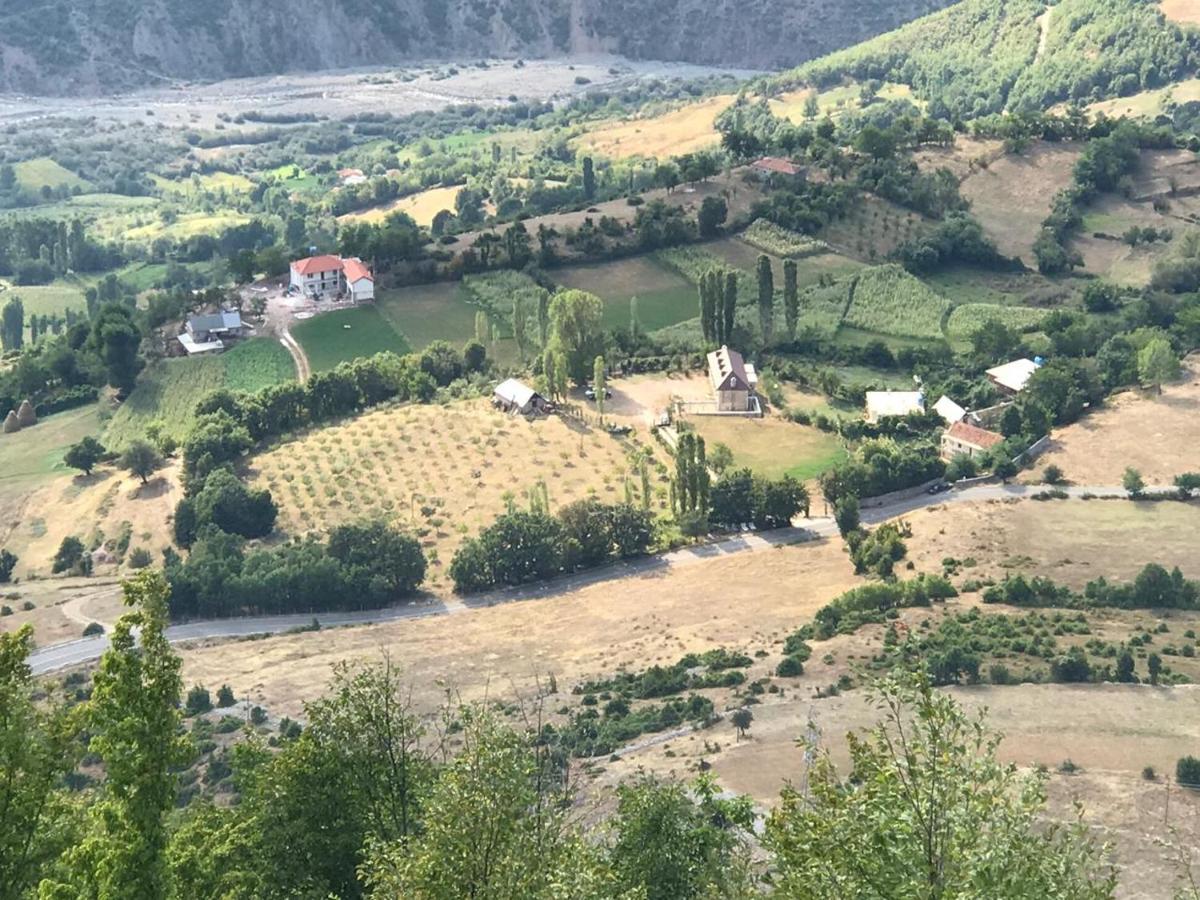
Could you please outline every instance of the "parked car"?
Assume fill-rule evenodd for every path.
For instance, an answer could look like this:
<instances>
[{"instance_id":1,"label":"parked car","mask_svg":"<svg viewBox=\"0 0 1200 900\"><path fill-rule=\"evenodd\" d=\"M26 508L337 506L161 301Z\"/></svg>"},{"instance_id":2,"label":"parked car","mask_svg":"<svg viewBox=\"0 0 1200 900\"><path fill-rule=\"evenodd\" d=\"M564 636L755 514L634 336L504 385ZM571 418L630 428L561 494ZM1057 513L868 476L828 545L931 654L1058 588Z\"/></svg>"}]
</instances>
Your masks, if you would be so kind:
<instances>
[{"instance_id":1,"label":"parked car","mask_svg":"<svg viewBox=\"0 0 1200 900\"><path fill-rule=\"evenodd\" d=\"M928 488L927 493L930 495L936 495L951 489L951 484L944 482L940 482Z\"/></svg>"},{"instance_id":2,"label":"parked car","mask_svg":"<svg viewBox=\"0 0 1200 900\"><path fill-rule=\"evenodd\" d=\"M589 400L595 400L597 395L594 387L589 385L585 389L585 397ZM610 388L605 387L605 399L612 399L613 394Z\"/></svg>"}]
</instances>

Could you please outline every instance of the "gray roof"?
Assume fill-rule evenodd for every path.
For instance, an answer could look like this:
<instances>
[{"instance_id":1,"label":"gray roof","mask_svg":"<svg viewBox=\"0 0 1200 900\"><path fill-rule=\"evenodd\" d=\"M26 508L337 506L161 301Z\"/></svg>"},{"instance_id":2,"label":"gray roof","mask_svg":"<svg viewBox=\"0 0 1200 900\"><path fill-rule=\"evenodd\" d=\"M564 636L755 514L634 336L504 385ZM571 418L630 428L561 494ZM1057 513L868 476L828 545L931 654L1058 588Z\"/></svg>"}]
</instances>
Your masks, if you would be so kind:
<instances>
[{"instance_id":1,"label":"gray roof","mask_svg":"<svg viewBox=\"0 0 1200 900\"><path fill-rule=\"evenodd\" d=\"M509 379L496 387L494 395L504 401L522 408L526 406L538 395L533 389L516 379Z\"/></svg>"},{"instance_id":2,"label":"gray roof","mask_svg":"<svg viewBox=\"0 0 1200 900\"><path fill-rule=\"evenodd\" d=\"M745 390L749 388L749 380L742 355L726 346L707 354L710 379L715 390Z\"/></svg>"},{"instance_id":3,"label":"gray roof","mask_svg":"<svg viewBox=\"0 0 1200 900\"><path fill-rule=\"evenodd\" d=\"M222 311L216 313L191 316L188 320L188 329L194 332L207 332L236 329L240 329L242 325L241 314L236 311Z\"/></svg>"}]
</instances>

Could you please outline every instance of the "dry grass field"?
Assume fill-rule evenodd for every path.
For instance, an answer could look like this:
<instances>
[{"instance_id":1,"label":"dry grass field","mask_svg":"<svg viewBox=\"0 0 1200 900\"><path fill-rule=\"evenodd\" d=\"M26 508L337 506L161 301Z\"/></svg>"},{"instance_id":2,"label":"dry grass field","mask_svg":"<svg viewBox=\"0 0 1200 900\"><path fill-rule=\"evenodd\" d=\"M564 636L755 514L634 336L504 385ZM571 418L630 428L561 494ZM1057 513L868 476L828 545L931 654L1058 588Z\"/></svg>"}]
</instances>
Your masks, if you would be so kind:
<instances>
[{"instance_id":1,"label":"dry grass field","mask_svg":"<svg viewBox=\"0 0 1200 900\"><path fill-rule=\"evenodd\" d=\"M874 195L864 194L861 202L854 205L845 217L832 222L820 231L817 236L828 243L837 252L851 258L865 262L881 262L901 244L918 237L931 227L931 222L918 213L910 211Z\"/></svg>"},{"instance_id":2,"label":"dry grass field","mask_svg":"<svg viewBox=\"0 0 1200 900\"><path fill-rule=\"evenodd\" d=\"M1200 24L1200 2L1196 0L1162 0L1160 7L1163 14L1168 20L1184 24Z\"/></svg>"},{"instance_id":3,"label":"dry grass field","mask_svg":"<svg viewBox=\"0 0 1200 900\"><path fill-rule=\"evenodd\" d=\"M1132 391L1114 397L1102 408L1086 416L1077 423L1053 432L1051 449L1041 457L1031 477L1035 477L1048 464L1060 466L1068 479L1078 484L1119 485L1125 468L1131 466L1139 470L1148 484L1169 485L1177 474L1200 469L1200 360L1193 355L1180 382L1164 387L1161 397L1149 391Z\"/></svg>"},{"instance_id":4,"label":"dry grass field","mask_svg":"<svg viewBox=\"0 0 1200 900\"><path fill-rule=\"evenodd\" d=\"M461 190L461 186L433 188L390 202L381 206L340 216L338 220L340 224L361 223L380 223L393 213L400 212L409 214L419 226L429 227L437 213L443 210L454 211L456 197Z\"/></svg>"},{"instance_id":5,"label":"dry grass field","mask_svg":"<svg viewBox=\"0 0 1200 900\"><path fill-rule=\"evenodd\" d=\"M1042 222L1049 212L1054 195L1069 184L1074 164L1080 153L1079 147L1067 145L1038 145L1019 155L1002 156L990 162L986 168L977 168L962 182L961 193L971 204L971 210L1003 254L1022 258L1028 264L1033 261L1032 246Z\"/></svg>"},{"instance_id":6,"label":"dry grass field","mask_svg":"<svg viewBox=\"0 0 1200 900\"><path fill-rule=\"evenodd\" d=\"M250 477L270 489L281 509L278 527L292 536L322 531L345 521L375 516L415 529L432 560L431 585L435 590L446 586L442 573L462 540L490 523L511 504L527 506L530 491L545 483L552 509L593 495L609 503L625 498L627 479L636 495L640 495L640 454L649 452L655 507L665 505L666 485L658 479L653 448L558 415L532 420L501 414L483 400L440 406L394 406L377 409L342 424L319 429L253 458Z\"/></svg>"},{"instance_id":7,"label":"dry grass field","mask_svg":"<svg viewBox=\"0 0 1200 900\"><path fill-rule=\"evenodd\" d=\"M716 117L734 102L734 95L719 95L649 118L630 119L613 124L606 124L580 137L576 142L579 146L599 155L619 159L632 157L665 158L703 149L720 141L714 124Z\"/></svg>"}]
</instances>

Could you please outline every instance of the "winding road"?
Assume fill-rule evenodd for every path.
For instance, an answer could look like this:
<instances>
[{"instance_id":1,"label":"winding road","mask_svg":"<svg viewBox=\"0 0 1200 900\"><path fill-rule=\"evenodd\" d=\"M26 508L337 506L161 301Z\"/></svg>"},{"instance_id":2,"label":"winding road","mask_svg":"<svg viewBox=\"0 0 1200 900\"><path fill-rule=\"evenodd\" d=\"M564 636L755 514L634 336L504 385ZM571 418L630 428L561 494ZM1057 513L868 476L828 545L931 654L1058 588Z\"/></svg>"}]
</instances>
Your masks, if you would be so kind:
<instances>
[{"instance_id":1,"label":"winding road","mask_svg":"<svg viewBox=\"0 0 1200 900\"><path fill-rule=\"evenodd\" d=\"M684 566L695 565L736 554L760 552L780 547L838 536L836 524L830 516L807 519L803 525L766 532L749 532L662 554L634 559L532 585L527 585L459 599L432 599L374 610L227 619L181 623L168 627L167 636L172 643L204 639L234 638L265 634L278 634L310 627L317 621L322 628L373 624L445 615L468 614L474 610L504 603L552 598L590 585ZM1045 486L982 484L935 494L921 494L883 507L863 509L862 521L875 524L924 507L944 504L1027 498L1046 490ZM34 675L43 675L99 659L110 643L107 634L39 648L31 654L29 663ZM1069 498L1128 498L1127 492L1121 487L1074 486L1061 488ZM1145 494L1175 493L1174 487L1151 487Z\"/></svg>"}]
</instances>

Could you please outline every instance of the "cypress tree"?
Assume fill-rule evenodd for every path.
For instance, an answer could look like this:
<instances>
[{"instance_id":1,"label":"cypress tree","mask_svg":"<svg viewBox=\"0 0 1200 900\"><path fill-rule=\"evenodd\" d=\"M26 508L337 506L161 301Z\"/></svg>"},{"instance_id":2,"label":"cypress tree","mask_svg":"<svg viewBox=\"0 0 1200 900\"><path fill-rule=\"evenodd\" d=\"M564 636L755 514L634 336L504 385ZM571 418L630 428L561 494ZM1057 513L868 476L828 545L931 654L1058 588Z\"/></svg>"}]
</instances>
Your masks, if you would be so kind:
<instances>
[{"instance_id":1,"label":"cypress tree","mask_svg":"<svg viewBox=\"0 0 1200 900\"><path fill-rule=\"evenodd\" d=\"M789 259L784 262L784 300L787 334L789 342L795 340L799 311L797 275L797 264L795 260Z\"/></svg>"},{"instance_id":2,"label":"cypress tree","mask_svg":"<svg viewBox=\"0 0 1200 900\"><path fill-rule=\"evenodd\" d=\"M736 272L731 270L726 273L723 297L723 330L722 343L728 343L732 338L734 328L738 289Z\"/></svg>"},{"instance_id":3,"label":"cypress tree","mask_svg":"<svg viewBox=\"0 0 1200 900\"><path fill-rule=\"evenodd\" d=\"M774 289L773 274L770 259L765 253L758 257L757 267L758 304L759 308L760 328L764 345L769 345L773 329L774 307Z\"/></svg>"}]
</instances>

